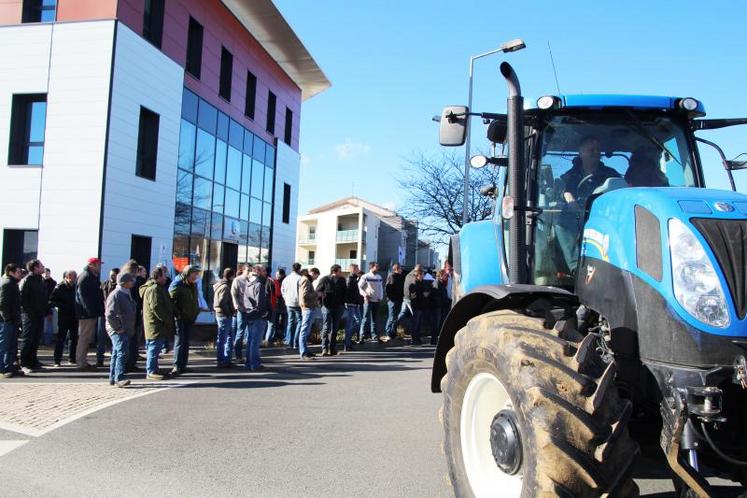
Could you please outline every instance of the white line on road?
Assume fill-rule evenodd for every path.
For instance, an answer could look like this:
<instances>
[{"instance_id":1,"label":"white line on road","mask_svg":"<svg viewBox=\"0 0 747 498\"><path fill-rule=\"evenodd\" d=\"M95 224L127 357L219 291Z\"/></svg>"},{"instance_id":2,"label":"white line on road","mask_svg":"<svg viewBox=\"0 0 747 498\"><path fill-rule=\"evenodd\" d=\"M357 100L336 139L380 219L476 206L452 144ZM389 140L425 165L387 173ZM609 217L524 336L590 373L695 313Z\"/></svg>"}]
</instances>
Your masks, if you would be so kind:
<instances>
[{"instance_id":1,"label":"white line on road","mask_svg":"<svg viewBox=\"0 0 747 498\"><path fill-rule=\"evenodd\" d=\"M135 389L131 389L125 390L134 393L115 399L106 401L95 405L67 416L63 416L52 424L43 426L42 428L35 428L31 426L25 426L17 423L13 423L0 419L0 429L22 434L33 437L39 437L45 434L93 413L125 401L136 399L153 393L162 391L176 387L180 387L195 383L197 381L187 381L185 382L172 383L168 382L154 384L133 384L133 387L138 387L143 390L137 393ZM74 385L86 385L90 387L91 383L58 383L53 386L68 387ZM34 385L25 383L19 384L32 389ZM45 384L47 387L51 384Z\"/></svg>"},{"instance_id":2,"label":"white line on road","mask_svg":"<svg viewBox=\"0 0 747 498\"><path fill-rule=\"evenodd\" d=\"M5 441L0 441L0 457L22 446L28 442L28 440L9 440Z\"/></svg>"}]
</instances>

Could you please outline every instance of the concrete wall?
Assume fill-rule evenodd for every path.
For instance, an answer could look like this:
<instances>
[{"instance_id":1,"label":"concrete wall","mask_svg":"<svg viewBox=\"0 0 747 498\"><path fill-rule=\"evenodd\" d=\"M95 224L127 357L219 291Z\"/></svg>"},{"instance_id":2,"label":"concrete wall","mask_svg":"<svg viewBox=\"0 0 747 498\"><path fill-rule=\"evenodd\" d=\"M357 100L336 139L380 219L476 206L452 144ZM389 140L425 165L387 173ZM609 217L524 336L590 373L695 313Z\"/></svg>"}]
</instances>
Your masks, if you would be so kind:
<instances>
[{"instance_id":1,"label":"concrete wall","mask_svg":"<svg viewBox=\"0 0 747 498\"><path fill-rule=\"evenodd\" d=\"M381 222L379 218L371 211L364 209L364 213L367 215L363 226L363 237L365 237L366 244L363 253L365 259L361 261L361 268L364 272L368 272L368 264L371 262L378 262L378 248L379 230Z\"/></svg>"},{"instance_id":2,"label":"concrete wall","mask_svg":"<svg viewBox=\"0 0 747 498\"><path fill-rule=\"evenodd\" d=\"M12 95L26 93L48 93L49 59L52 36L52 25L36 25L34 26L14 26L0 28L0 65L3 69L3 75L0 79L0 185L2 189L0 196L0 250L2 250L3 228L38 230L40 197L43 168L38 166L8 166L8 151Z\"/></svg>"},{"instance_id":3,"label":"concrete wall","mask_svg":"<svg viewBox=\"0 0 747 498\"><path fill-rule=\"evenodd\" d=\"M274 271L279 267L284 267L288 272L295 260L295 254L296 250L298 210L298 198L300 171L300 155L284 143L279 141L277 145L275 182L274 191L273 233L272 246L272 266ZM288 184L291 189L289 224L283 223L283 208L284 184Z\"/></svg>"},{"instance_id":4,"label":"concrete wall","mask_svg":"<svg viewBox=\"0 0 747 498\"><path fill-rule=\"evenodd\" d=\"M105 270L120 265L130 258L131 236L135 234L152 238L151 255L151 267L160 262L170 265L172 250L177 163L183 75L181 67L122 23L118 27L114 67L104 206L104 220L102 244ZM135 175L140 110L142 106L159 115L159 133L157 157L156 180L152 181Z\"/></svg>"},{"instance_id":5,"label":"concrete wall","mask_svg":"<svg viewBox=\"0 0 747 498\"><path fill-rule=\"evenodd\" d=\"M65 269L82 268L87 258L98 255L103 176L114 29L114 20L82 23L54 24L52 37L43 175L42 174L39 235L39 258L58 275Z\"/></svg>"}]
</instances>

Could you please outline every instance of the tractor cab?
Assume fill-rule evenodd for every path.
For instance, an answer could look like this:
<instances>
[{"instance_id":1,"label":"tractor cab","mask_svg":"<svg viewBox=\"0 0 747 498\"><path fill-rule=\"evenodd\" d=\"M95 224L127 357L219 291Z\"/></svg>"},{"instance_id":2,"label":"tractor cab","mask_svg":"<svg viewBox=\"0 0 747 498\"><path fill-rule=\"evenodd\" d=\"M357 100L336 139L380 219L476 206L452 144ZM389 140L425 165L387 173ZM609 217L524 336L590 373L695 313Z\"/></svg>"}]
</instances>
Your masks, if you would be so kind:
<instances>
[{"instance_id":1,"label":"tractor cab","mask_svg":"<svg viewBox=\"0 0 747 498\"><path fill-rule=\"evenodd\" d=\"M527 234L531 280L534 284L573 288L583 234L584 223L594 199L609 191L625 188L646 187L704 187L690 135L689 115L677 105L677 99L654 97L647 98L618 96L583 96L582 105L576 105L575 97L542 97L539 104L553 102L548 109L534 109L527 111L527 132L529 148L527 201L532 210L528 220L534 229Z\"/></svg>"}]
</instances>

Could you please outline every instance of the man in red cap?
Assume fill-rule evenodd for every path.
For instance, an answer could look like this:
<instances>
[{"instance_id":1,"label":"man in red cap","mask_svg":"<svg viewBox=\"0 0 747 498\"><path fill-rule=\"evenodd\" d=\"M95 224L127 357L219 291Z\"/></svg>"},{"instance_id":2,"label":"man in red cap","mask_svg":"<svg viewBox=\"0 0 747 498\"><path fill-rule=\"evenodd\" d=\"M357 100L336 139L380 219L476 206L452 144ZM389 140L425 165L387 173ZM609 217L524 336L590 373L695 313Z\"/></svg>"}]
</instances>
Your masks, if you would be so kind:
<instances>
[{"instance_id":1,"label":"man in red cap","mask_svg":"<svg viewBox=\"0 0 747 498\"><path fill-rule=\"evenodd\" d=\"M94 257L88 259L87 265L79 277L76 292L76 302L80 309L79 336L76 352L76 362L78 369L82 371L95 370L95 366L88 364L87 357L89 346L93 339L95 334L99 317L104 316L104 306L103 295L100 289L100 273L102 261L98 258Z\"/></svg>"}]
</instances>

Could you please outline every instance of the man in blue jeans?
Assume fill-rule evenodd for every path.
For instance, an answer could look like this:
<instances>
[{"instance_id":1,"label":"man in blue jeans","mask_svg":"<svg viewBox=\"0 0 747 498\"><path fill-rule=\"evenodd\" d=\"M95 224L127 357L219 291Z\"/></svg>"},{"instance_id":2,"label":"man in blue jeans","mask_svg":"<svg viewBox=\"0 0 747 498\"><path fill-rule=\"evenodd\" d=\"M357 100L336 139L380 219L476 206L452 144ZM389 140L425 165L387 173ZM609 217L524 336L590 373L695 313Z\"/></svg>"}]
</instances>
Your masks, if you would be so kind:
<instances>
[{"instance_id":1,"label":"man in blue jeans","mask_svg":"<svg viewBox=\"0 0 747 498\"><path fill-rule=\"evenodd\" d=\"M267 318L271 310L270 296L267 292L266 281L260 277L260 269L247 264L244 268L245 274L235 279L234 283L231 288L233 302L240 315L239 326L246 335L247 347L245 367L253 371L263 370L260 352L260 345L264 336Z\"/></svg>"},{"instance_id":2,"label":"man in blue jeans","mask_svg":"<svg viewBox=\"0 0 747 498\"><path fill-rule=\"evenodd\" d=\"M346 284L344 279L341 274L341 266L336 264L331 266L330 274L321 278L317 286L317 289L321 297L321 311L323 323L322 334L322 356L329 356L338 355L336 338L342 316L346 292Z\"/></svg>"},{"instance_id":3,"label":"man in blue jeans","mask_svg":"<svg viewBox=\"0 0 747 498\"><path fill-rule=\"evenodd\" d=\"M231 362L231 356L233 336L233 328L236 312L231 294L231 286L233 282L235 274L231 268L227 268L223 270L222 278L214 284L214 302L213 307L215 314L217 325L216 352L217 368L228 368L234 366Z\"/></svg>"},{"instance_id":4,"label":"man in blue jeans","mask_svg":"<svg viewBox=\"0 0 747 498\"><path fill-rule=\"evenodd\" d=\"M16 356L17 342L17 335L21 322L20 293L18 287L21 272L19 267L14 264L7 264L0 282L0 378L9 378L14 376L15 372L13 364Z\"/></svg>"},{"instance_id":5,"label":"man in blue jeans","mask_svg":"<svg viewBox=\"0 0 747 498\"><path fill-rule=\"evenodd\" d=\"M242 353L244 344L248 344L247 328L248 324L245 318L244 294L248 279L250 275L252 266L248 263L240 267L241 273L232 281L230 291L233 305L236 310L236 326L233 341L233 350L237 362L243 362Z\"/></svg>"},{"instance_id":6,"label":"man in blue jeans","mask_svg":"<svg viewBox=\"0 0 747 498\"><path fill-rule=\"evenodd\" d=\"M360 293L364 300L361 326L360 331L359 343L364 343L365 339L366 329L369 329L372 340L376 340L380 343L385 342L378 335L376 326L378 307L380 302L383 298L383 288L381 276L377 274L378 266L376 262L369 263L369 272L361 277L358 284Z\"/></svg>"},{"instance_id":7,"label":"man in blue jeans","mask_svg":"<svg viewBox=\"0 0 747 498\"><path fill-rule=\"evenodd\" d=\"M105 354L110 340L105 328L105 320L103 316L98 319L96 338L96 347L97 367L103 367L104 365ZM109 279L101 284L101 288L105 302L111 292L115 290L118 275L120 271L119 268L111 268L109 275Z\"/></svg>"},{"instance_id":8,"label":"man in blue jeans","mask_svg":"<svg viewBox=\"0 0 747 498\"><path fill-rule=\"evenodd\" d=\"M361 307L363 299L359 291L358 284L360 276L360 271L357 264L351 264L348 270L349 274L346 280L345 306L345 328L344 351L353 351L352 340L353 334L360 329L361 315Z\"/></svg>"},{"instance_id":9,"label":"man in blue jeans","mask_svg":"<svg viewBox=\"0 0 747 498\"><path fill-rule=\"evenodd\" d=\"M281 294L287 310L287 325L284 343L289 349L297 349L302 319L302 312L299 300L299 285L301 278L301 263L293 263L292 270L282 281L281 286Z\"/></svg>"}]
</instances>

